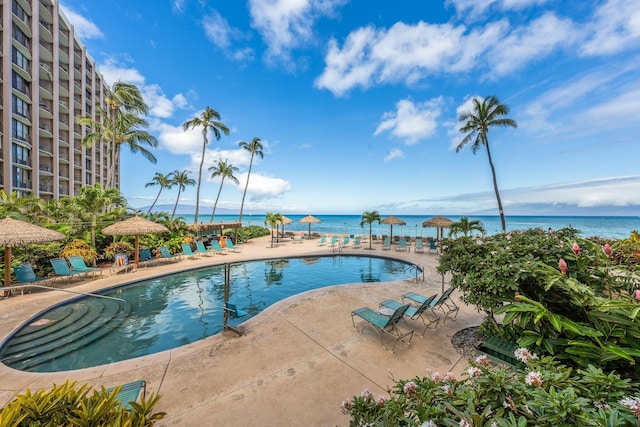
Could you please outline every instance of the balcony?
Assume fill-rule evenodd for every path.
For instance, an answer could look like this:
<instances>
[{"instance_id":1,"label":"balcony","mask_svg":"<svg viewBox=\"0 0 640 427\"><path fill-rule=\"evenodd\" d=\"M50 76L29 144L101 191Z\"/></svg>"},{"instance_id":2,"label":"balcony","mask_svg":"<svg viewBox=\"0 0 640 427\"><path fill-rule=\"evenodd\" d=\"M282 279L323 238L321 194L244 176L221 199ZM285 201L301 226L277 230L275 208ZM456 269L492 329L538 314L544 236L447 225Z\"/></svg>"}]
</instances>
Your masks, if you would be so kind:
<instances>
[{"instance_id":1,"label":"balcony","mask_svg":"<svg viewBox=\"0 0 640 427\"><path fill-rule=\"evenodd\" d=\"M29 158L23 158L15 155L11 157L14 164L18 164L31 167L30 166L31 162L31 159Z\"/></svg>"},{"instance_id":2,"label":"balcony","mask_svg":"<svg viewBox=\"0 0 640 427\"><path fill-rule=\"evenodd\" d=\"M27 181L16 181L14 184L16 188L30 189L31 187L31 181L25 180Z\"/></svg>"},{"instance_id":3,"label":"balcony","mask_svg":"<svg viewBox=\"0 0 640 427\"><path fill-rule=\"evenodd\" d=\"M41 153L45 153L50 155L51 157L53 154L53 147L51 143L40 142L39 149Z\"/></svg>"},{"instance_id":4,"label":"balcony","mask_svg":"<svg viewBox=\"0 0 640 427\"><path fill-rule=\"evenodd\" d=\"M44 174L50 174L52 173L52 169L50 165L42 164L40 165L39 166L39 171L44 172L46 173Z\"/></svg>"},{"instance_id":5,"label":"balcony","mask_svg":"<svg viewBox=\"0 0 640 427\"><path fill-rule=\"evenodd\" d=\"M53 186L49 184L39 184L39 191L42 192L49 193L53 193Z\"/></svg>"}]
</instances>

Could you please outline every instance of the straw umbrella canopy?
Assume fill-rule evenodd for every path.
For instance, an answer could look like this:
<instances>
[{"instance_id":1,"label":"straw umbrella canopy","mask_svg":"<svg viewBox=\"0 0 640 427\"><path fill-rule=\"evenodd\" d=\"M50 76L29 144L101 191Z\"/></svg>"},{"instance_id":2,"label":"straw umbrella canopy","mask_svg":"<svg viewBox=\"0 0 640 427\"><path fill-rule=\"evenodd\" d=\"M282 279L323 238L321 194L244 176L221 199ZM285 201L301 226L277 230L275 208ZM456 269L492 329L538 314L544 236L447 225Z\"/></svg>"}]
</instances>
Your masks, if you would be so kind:
<instances>
[{"instance_id":1,"label":"straw umbrella canopy","mask_svg":"<svg viewBox=\"0 0 640 427\"><path fill-rule=\"evenodd\" d=\"M5 247L4 254L4 260L5 276L4 285L9 286L11 278L11 247L25 245L35 243L42 243L52 241L61 240L65 238L64 234L33 224L7 217L0 220L0 244Z\"/></svg>"},{"instance_id":2,"label":"straw umbrella canopy","mask_svg":"<svg viewBox=\"0 0 640 427\"><path fill-rule=\"evenodd\" d=\"M422 225L424 227L433 227L437 228L437 236L438 240L442 240L443 236L443 229L448 228L455 222L447 217L437 216L423 222Z\"/></svg>"},{"instance_id":3,"label":"straw umbrella canopy","mask_svg":"<svg viewBox=\"0 0 640 427\"><path fill-rule=\"evenodd\" d=\"M135 215L134 217L118 222L106 227L102 231L102 233L108 235L135 235L135 243L134 262L135 268L138 268L139 260L139 234L154 234L168 232L170 231L165 226Z\"/></svg>"},{"instance_id":4,"label":"straw umbrella canopy","mask_svg":"<svg viewBox=\"0 0 640 427\"><path fill-rule=\"evenodd\" d=\"M402 225L402 226L406 225L406 222L392 215L380 221L380 224L389 224L390 226L390 231L391 241L393 241L393 225Z\"/></svg>"},{"instance_id":5,"label":"straw umbrella canopy","mask_svg":"<svg viewBox=\"0 0 640 427\"><path fill-rule=\"evenodd\" d=\"M284 225L288 225L294 222L293 221L293 220L283 215L281 215L281 219L277 221L276 226L282 225L282 234L284 237ZM278 241L279 237L278 232L276 237Z\"/></svg>"},{"instance_id":6,"label":"straw umbrella canopy","mask_svg":"<svg viewBox=\"0 0 640 427\"><path fill-rule=\"evenodd\" d=\"M309 230L308 231L308 236L310 239L311 235L311 223L319 223L322 221L317 218L311 215L307 215L307 216L299 220L300 223L308 223Z\"/></svg>"}]
</instances>

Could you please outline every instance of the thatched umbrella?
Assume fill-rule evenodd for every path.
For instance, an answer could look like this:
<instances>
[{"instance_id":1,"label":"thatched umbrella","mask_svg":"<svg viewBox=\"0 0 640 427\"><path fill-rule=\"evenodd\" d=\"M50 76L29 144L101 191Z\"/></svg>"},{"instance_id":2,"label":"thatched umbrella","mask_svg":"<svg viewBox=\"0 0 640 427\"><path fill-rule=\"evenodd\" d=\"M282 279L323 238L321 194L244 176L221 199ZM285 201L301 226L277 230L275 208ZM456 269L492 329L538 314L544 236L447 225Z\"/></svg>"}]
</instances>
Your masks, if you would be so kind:
<instances>
[{"instance_id":1,"label":"thatched umbrella","mask_svg":"<svg viewBox=\"0 0 640 427\"><path fill-rule=\"evenodd\" d=\"M11 278L11 247L24 245L34 243L40 243L52 241L61 240L65 238L64 234L36 225L7 217L0 220L0 244L5 246L4 257L5 278L4 285L9 286Z\"/></svg>"},{"instance_id":2,"label":"thatched umbrella","mask_svg":"<svg viewBox=\"0 0 640 427\"><path fill-rule=\"evenodd\" d=\"M393 225L402 225L402 226L406 225L406 222L392 215L380 221L380 224L389 224L390 226L390 231L391 241L393 241Z\"/></svg>"},{"instance_id":3,"label":"thatched umbrella","mask_svg":"<svg viewBox=\"0 0 640 427\"><path fill-rule=\"evenodd\" d=\"M108 235L135 235L135 241L134 264L135 268L138 268L139 258L139 234L154 234L168 232L170 231L165 226L135 215L134 217L118 222L106 227L102 231L102 233Z\"/></svg>"},{"instance_id":4,"label":"thatched umbrella","mask_svg":"<svg viewBox=\"0 0 640 427\"><path fill-rule=\"evenodd\" d=\"M443 228L449 228L454 222L454 221L445 217L437 216L423 222L422 225L424 227L437 227L437 237L438 241L441 241L443 237Z\"/></svg>"},{"instance_id":5,"label":"thatched umbrella","mask_svg":"<svg viewBox=\"0 0 640 427\"><path fill-rule=\"evenodd\" d=\"M284 237L284 225L288 225L294 222L293 221L293 220L283 215L281 216L281 220L278 220L276 224L277 229L276 232L277 241L279 241L278 226L281 225L282 225L282 234Z\"/></svg>"},{"instance_id":6,"label":"thatched umbrella","mask_svg":"<svg viewBox=\"0 0 640 427\"><path fill-rule=\"evenodd\" d=\"M299 220L300 223L308 223L309 230L308 232L308 236L310 239L311 235L310 231L311 229L311 223L319 223L322 221L317 218L311 215L307 215L307 216Z\"/></svg>"}]
</instances>

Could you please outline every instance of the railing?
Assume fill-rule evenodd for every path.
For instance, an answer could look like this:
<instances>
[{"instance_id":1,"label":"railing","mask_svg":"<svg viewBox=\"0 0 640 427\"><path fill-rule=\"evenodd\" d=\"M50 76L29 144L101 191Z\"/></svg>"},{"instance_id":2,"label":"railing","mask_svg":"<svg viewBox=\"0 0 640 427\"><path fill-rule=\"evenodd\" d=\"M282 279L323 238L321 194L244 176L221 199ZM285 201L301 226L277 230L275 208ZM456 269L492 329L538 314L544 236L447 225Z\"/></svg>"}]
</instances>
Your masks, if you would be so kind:
<instances>
[{"instance_id":1,"label":"railing","mask_svg":"<svg viewBox=\"0 0 640 427\"><path fill-rule=\"evenodd\" d=\"M53 186L51 185L40 184L39 187L39 191L43 192L47 192L52 193L53 191Z\"/></svg>"},{"instance_id":2,"label":"railing","mask_svg":"<svg viewBox=\"0 0 640 427\"><path fill-rule=\"evenodd\" d=\"M22 285L13 285L7 288L11 290L20 289L20 290L34 287L39 289L64 292L91 297L102 298L117 301L123 304L123 309L126 305L126 300L120 298L103 295L92 293L83 292L60 288L55 288L47 286L32 284L26 284Z\"/></svg>"},{"instance_id":3,"label":"railing","mask_svg":"<svg viewBox=\"0 0 640 427\"><path fill-rule=\"evenodd\" d=\"M39 169L40 171L51 172L51 167L48 165L39 165Z\"/></svg>"},{"instance_id":4,"label":"railing","mask_svg":"<svg viewBox=\"0 0 640 427\"><path fill-rule=\"evenodd\" d=\"M30 165L31 161L31 159L29 158L24 158L14 155L12 158L13 163L15 163L23 165Z\"/></svg>"},{"instance_id":5,"label":"railing","mask_svg":"<svg viewBox=\"0 0 640 427\"><path fill-rule=\"evenodd\" d=\"M414 278L415 282L424 282L425 280L425 269L423 265L419 264L413 264L406 268L404 272L405 274L414 272L415 270L415 276ZM421 274L421 279L420 277Z\"/></svg>"}]
</instances>

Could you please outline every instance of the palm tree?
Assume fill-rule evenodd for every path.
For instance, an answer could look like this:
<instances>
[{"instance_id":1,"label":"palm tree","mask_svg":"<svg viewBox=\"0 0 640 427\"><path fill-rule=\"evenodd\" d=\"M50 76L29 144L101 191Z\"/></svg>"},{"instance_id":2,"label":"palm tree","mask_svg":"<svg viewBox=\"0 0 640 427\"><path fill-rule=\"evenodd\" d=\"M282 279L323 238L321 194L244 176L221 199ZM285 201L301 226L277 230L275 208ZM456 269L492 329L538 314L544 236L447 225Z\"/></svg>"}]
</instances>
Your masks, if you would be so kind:
<instances>
[{"instance_id":1,"label":"palm tree","mask_svg":"<svg viewBox=\"0 0 640 427\"><path fill-rule=\"evenodd\" d=\"M192 186L196 184L196 181L188 176L190 172L187 170L179 171L174 171L169 174L171 181L171 186L178 186L178 194L176 200L171 217L173 219L176 211L180 196L182 191L186 189L186 186ZM197 211L197 205L196 208Z\"/></svg>"},{"instance_id":2,"label":"palm tree","mask_svg":"<svg viewBox=\"0 0 640 427\"><path fill-rule=\"evenodd\" d=\"M114 206L119 207L126 206L126 200L117 188L104 189L99 183L92 186L86 186L81 188L79 194L73 198L73 203L84 216L88 216L90 221L91 244L93 248L96 248L96 232L98 216L106 213L108 209Z\"/></svg>"},{"instance_id":3,"label":"palm tree","mask_svg":"<svg viewBox=\"0 0 640 427\"><path fill-rule=\"evenodd\" d=\"M250 143L245 142L243 141L239 142L239 147L251 152L251 156L250 163L246 182L241 204L239 219L240 224L242 224L243 209L251 171L254 155L257 155L261 158L263 158L263 147L260 138L254 137Z\"/></svg>"},{"instance_id":4,"label":"palm tree","mask_svg":"<svg viewBox=\"0 0 640 427\"><path fill-rule=\"evenodd\" d=\"M473 111L468 111L461 114L457 120L463 124L459 132L466 133L466 135L457 147L456 152L461 151L468 143L473 141L472 146L472 152L475 154L482 146L486 146L489 163L492 174L495 193L496 195L503 233L506 232L506 221L498 188L495 170L491 156L488 137L488 132L490 127L511 127L516 128L517 124L514 120L504 117L508 115L510 109L505 105L500 103L497 97L493 96L488 96L481 101L477 98L473 99Z\"/></svg>"},{"instance_id":5,"label":"palm tree","mask_svg":"<svg viewBox=\"0 0 640 427\"><path fill-rule=\"evenodd\" d=\"M278 226L278 225L282 220L282 215L278 213L267 212L265 216L265 224L269 225L271 228L271 246L273 249L273 232L274 228Z\"/></svg>"},{"instance_id":6,"label":"palm tree","mask_svg":"<svg viewBox=\"0 0 640 427\"><path fill-rule=\"evenodd\" d=\"M172 187L172 183L171 178L169 174L166 175L156 172L154 176L151 181L145 184L145 187L159 186L159 191L154 201L147 212L148 215L152 210L155 205L156 204L163 189L169 189Z\"/></svg>"},{"instance_id":7,"label":"palm tree","mask_svg":"<svg viewBox=\"0 0 640 427\"><path fill-rule=\"evenodd\" d=\"M369 242L370 244L369 249L372 249L372 222L376 221L380 222L382 216L376 211L365 211L362 215L360 226L364 227L365 224L369 224L370 229L369 234Z\"/></svg>"},{"instance_id":8,"label":"palm tree","mask_svg":"<svg viewBox=\"0 0 640 427\"><path fill-rule=\"evenodd\" d=\"M219 159L215 165L208 168L208 171L213 173L211 175L212 180L219 176L221 177L221 181L219 189L214 205L210 221L210 223L213 223L215 212L219 198L223 185L225 178L227 178L236 184L240 184L239 183L238 179L234 176L234 172L238 172L238 168L231 165L221 159Z\"/></svg>"},{"instance_id":9,"label":"palm tree","mask_svg":"<svg viewBox=\"0 0 640 427\"><path fill-rule=\"evenodd\" d=\"M199 115L187 121L183 124L183 130L185 131L199 127L202 127L203 144L202 153L198 175L194 224L197 224L198 220L199 206L199 201L201 182L202 171L206 149L208 142L207 134L210 129L218 141L221 136L221 132L228 136L229 130L226 125L219 121L220 119L220 114L216 111L207 106L205 110Z\"/></svg>"},{"instance_id":10,"label":"palm tree","mask_svg":"<svg viewBox=\"0 0 640 427\"><path fill-rule=\"evenodd\" d=\"M461 233L466 237L472 233L473 231L477 231L484 235L486 232L480 220L472 220L470 221L468 217L465 216L460 218L460 220L450 225L449 237L453 237L459 233Z\"/></svg>"}]
</instances>

